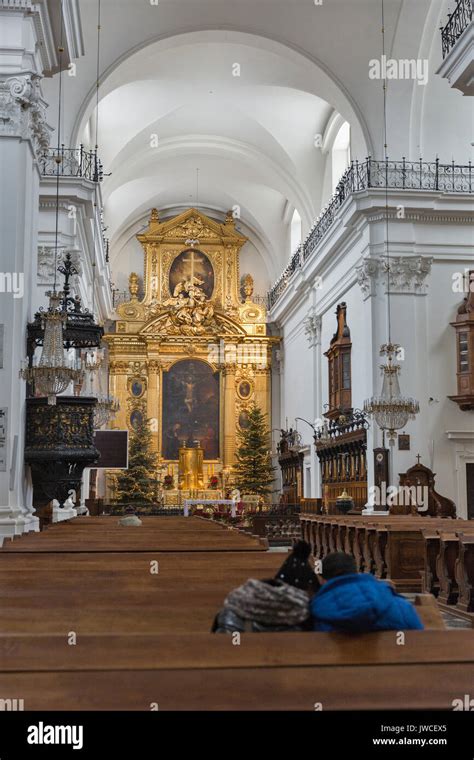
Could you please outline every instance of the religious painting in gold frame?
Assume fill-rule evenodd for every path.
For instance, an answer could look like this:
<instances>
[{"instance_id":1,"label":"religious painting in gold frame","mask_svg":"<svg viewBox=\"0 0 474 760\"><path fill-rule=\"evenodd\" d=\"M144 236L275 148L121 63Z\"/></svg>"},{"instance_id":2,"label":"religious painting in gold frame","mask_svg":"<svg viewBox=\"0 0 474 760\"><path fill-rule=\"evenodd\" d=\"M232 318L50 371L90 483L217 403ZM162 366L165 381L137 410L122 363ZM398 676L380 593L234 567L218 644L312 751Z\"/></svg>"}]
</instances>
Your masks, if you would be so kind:
<instances>
[{"instance_id":1,"label":"religious painting in gold frame","mask_svg":"<svg viewBox=\"0 0 474 760\"><path fill-rule=\"evenodd\" d=\"M174 297L178 296L181 289L188 283L199 286L209 300L213 296L215 281L214 269L208 256L199 250L193 249L187 249L174 258L169 271L169 288L170 294Z\"/></svg>"},{"instance_id":2,"label":"religious painting in gold frame","mask_svg":"<svg viewBox=\"0 0 474 760\"><path fill-rule=\"evenodd\" d=\"M217 460L220 455L220 382L219 373L214 371L208 363L201 360L191 359L184 359L173 364L168 371L163 373L162 416L162 444L161 449L163 458L168 461L176 461L179 457L179 450L183 443L188 447L193 447L199 441L203 450L205 460Z\"/></svg>"},{"instance_id":3,"label":"religious painting in gold frame","mask_svg":"<svg viewBox=\"0 0 474 760\"><path fill-rule=\"evenodd\" d=\"M142 398L146 391L146 382L144 378L138 377L131 377L128 382L128 389L133 398L137 399Z\"/></svg>"},{"instance_id":4,"label":"religious painting in gold frame","mask_svg":"<svg viewBox=\"0 0 474 760\"><path fill-rule=\"evenodd\" d=\"M237 394L239 398L245 401L249 400L252 396L254 391L254 385L250 380L244 379L238 382L237 389Z\"/></svg>"}]
</instances>

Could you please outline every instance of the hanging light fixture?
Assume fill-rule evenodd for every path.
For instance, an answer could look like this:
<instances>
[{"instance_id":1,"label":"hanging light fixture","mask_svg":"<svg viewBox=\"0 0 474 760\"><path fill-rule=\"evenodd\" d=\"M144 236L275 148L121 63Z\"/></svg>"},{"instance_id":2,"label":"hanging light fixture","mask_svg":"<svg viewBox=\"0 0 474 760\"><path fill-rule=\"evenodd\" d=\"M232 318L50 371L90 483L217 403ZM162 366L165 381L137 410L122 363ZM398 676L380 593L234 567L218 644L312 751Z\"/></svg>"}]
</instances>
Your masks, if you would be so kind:
<instances>
[{"instance_id":1,"label":"hanging light fixture","mask_svg":"<svg viewBox=\"0 0 474 760\"><path fill-rule=\"evenodd\" d=\"M60 307L62 293L49 292L49 307L42 315L44 326L44 340L42 352L38 365L20 370L20 376L28 382L33 383L36 395L47 395L49 405L56 405L56 396L65 391L71 382L79 382L82 376L82 372L67 364L63 344L63 326L66 316Z\"/></svg>"},{"instance_id":2,"label":"hanging light fixture","mask_svg":"<svg viewBox=\"0 0 474 760\"><path fill-rule=\"evenodd\" d=\"M61 40L59 48L59 84L58 107L58 138L56 162L56 207L54 277L53 291L46 294L49 298L49 305L46 311L40 311L42 326L44 330L43 349L38 365L20 370L20 376L27 381L34 384L35 394L47 396L49 405L56 405L56 396L65 391L72 382L80 382L82 375L82 371L73 367L68 363L65 355L63 339L63 326L67 317L61 306L63 294L56 291L58 254L59 189L61 143L62 69L62 54L64 50L62 41L63 29L63 9L61 1L61 17L60 21L61 29Z\"/></svg>"},{"instance_id":3,"label":"hanging light fixture","mask_svg":"<svg viewBox=\"0 0 474 760\"><path fill-rule=\"evenodd\" d=\"M109 393L109 377L108 362L106 367L107 377L107 392L104 394L101 387L102 369L105 365L105 360L103 356L99 357L96 356L96 366L92 371L98 379L98 392L96 393L97 403L94 410L94 428L99 429L111 421L115 416L120 408L119 402ZM101 0L98 0L97 35L96 76L96 99L95 122L95 149L97 155L99 150L99 143L100 73L101 39ZM94 244L94 258L92 264L93 273L92 276L92 308L94 311L95 299L96 273L97 266L96 261L96 225L94 224L93 232ZM96 202L94 206L96 209Z\"/></svg>"},{"instance_id":4,"label":"hanging light fixture","mask_svg":"<svg viewBox=\"0 0 474 760\"><path fill-rule=\"evenodd\" d=\"M402 368L394 362L401 347L391 341L391 303L390 280L389 225L388 190L388 180L385 184L386 257L385 268L387 275L387 304L388 342L380 347L380 355L387 357L385 364L381 365L383 377L382 388L380 396L374 396L364 402L364 412L373 417L380 428L386 432L390 447L394 445L397 435L396 431L404 428L409 419L414 419L419 410L419 403L415 399L402 396L399 383L399 374ZM385 160L388 167L387 138L386 96L387 81L384 77L383 90L383 111ZM384 0L381 0L382 10L382 57L385 58Z\"/></svg>"},{"instance_id":5,"label":"hanging light fixture","mask_svg":"<svg viewBox=\"0 0 474 760\"><path fill-rule=\"evenodd\" d=\"M94 410L94 428L99 429L110 422L118 412L120 408L119 402L115 399L110 397L97 397L97 404Z\"/></svg>"},{"instance_id":6,"label":"hanging light fixture","mask_svg":"<svg viewBox=\"0 0 474 760\"><path fill-rule=\"evenodd\" d=\"M112 420L118 412L120 408L120 404L114 397L110 395L107 388L107 393L102 393L102 370L105 365L105 361L104 357L87 350L82 360L82 364L86 377L86 379L80 395L93 396L97 399L97 403L94 409L94 429L99 429ZM107 368L107 385L108 387L108 366ZM94 382L94 378L97 378L97 382Z\"/></svg>"},{"instance_id":7,"label":"hanging light fixture","mask_svg":"<svg viewBox=\"0 0 474 760\"><path fill-rule=\"evenodd\" d=\"M381 346L380 355L387 355L386 364L381 365L383 376L382 388L380 396L373 397L364 403L364 411L373 417L380 428L386 431L389 445L393 446L397 435L396 431L405 427L409 419L414 419L419 410L419 403L412 398L402 396L398 377L401 367L393 362L400 348L397 344L388 343Z\"/></svg>"}]
</instances>

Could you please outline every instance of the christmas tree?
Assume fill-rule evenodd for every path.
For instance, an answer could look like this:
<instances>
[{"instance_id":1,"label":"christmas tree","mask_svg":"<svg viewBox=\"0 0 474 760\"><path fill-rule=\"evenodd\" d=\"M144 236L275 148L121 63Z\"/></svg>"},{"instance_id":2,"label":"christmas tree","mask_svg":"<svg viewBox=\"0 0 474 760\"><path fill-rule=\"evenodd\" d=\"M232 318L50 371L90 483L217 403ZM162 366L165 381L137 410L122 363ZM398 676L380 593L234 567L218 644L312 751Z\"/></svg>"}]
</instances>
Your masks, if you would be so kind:
<instances>
[{"instance_id":1,"label":"christmas tree","mask_svg":"<svg viewBox=\"0 0 474 760\"><path fill-rule=\"evenodd\" d=\"M266 417L255 403L248 412L248 426L237 433L239 445L236 454L236 463L234 467L234 485L242 492L248 494L255 494L265 497L271 490L271 483L275 480L273 473L275 469L271 464L270 433L267 426Z\"/></svg>"},{"instance_id":2,"label":"christmas tree","mask_svg":"<svg viewBox=\"0 0 474 760\"><path fill-rule=\"evenodd\" d=\"M132 431L129 441L129 454L128 469L120 473L116 479L116 498L118 502L143 503L149 503L155 501L156 481L155 473L156 469L156 456L151 450L152 435L147 420L141 423Z\"/></svg>"}]
</instances>

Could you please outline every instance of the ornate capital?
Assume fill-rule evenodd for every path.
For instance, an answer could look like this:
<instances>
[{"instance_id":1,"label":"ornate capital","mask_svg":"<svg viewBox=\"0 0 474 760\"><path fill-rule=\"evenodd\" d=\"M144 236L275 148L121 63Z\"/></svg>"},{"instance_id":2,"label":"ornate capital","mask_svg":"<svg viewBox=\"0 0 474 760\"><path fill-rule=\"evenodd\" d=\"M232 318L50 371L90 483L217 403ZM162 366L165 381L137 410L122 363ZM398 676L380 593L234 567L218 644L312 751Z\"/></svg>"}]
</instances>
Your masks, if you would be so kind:
<instances>
[{"instance_id":1,"label":"ornate capital","mask_svg":"<svg viewBox=\"0 0 474 760\"><path fill-rule=\"evenodd\" d=\"M306 336L310 347L313 347L320 344L321 338L322 320L322 316L314 313L310 313L303 322Z\"/></svg>"},{"instance_id":2,"label":"ornate capital","mask_svg":"<svg viewBox=\"0 0 474 760\"><path fill-rule=\"evenodd\" d=\"M365 258L357 268L357 279L365 299L374 294L379 280L387 290L390 285L390 293L395 294L402 294L425 295L427 288L426 279L431 270L433 257L415 256L391 256L388 260L383 257Z\"/></svg>"},{"instance_id":3,"label":"ornate capital","mask_svg":"<svg viewBox=\"0 0 474 760\"><path fill-rule=\"evenodd\" d=\"M421 295L425 294L427 289L426 278L430 272L433 260L432 257L414 256L416 257L390 257L388 264L384 259L381 264L385 275L385 283L387 286L389 277L390 291L394 293L407 293Z\"/></svg>"},{"instance_id":4,"label":"ornate capital","mask_svg":"<svg viewBox=\"0 0 474 760\"><path fill-rule=\"evenodd\" d=\"M37 74L27 73L0 79L0 135L19 137L32 142L36 155L40 156L49 146L51 130L46 121L46 104L41 95L40 78Z\"/></svg>"},{"instance_id":5,"label":"ornate capital","mask_svg":"<svg viewBox=\"0 0 474 760\"><path fill-rule=\"evenodd\" d=\"M376 281L380 270L380 260L376 258L368 258L363 259L362 263L356 267L358 283L362 291L364 298L368 298L370 296L375 294Z\"/></svg>"}]
</instances>

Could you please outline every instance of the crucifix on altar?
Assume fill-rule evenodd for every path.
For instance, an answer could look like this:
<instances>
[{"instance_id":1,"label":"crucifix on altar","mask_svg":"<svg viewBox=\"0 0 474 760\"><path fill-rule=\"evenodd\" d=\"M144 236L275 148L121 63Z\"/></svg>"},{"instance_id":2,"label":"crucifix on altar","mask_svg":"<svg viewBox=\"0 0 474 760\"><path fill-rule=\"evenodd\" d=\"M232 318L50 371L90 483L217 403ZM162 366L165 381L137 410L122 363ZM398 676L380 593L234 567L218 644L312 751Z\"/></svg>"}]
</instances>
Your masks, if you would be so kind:
<instances>
[{"instance_id":1,"label":"crucifix on altar","mask_svg":"<svg viewBox=\"0 0 474 760\"><path fill-rule=\"evenodd\" d=\"M194 285L195 279L201 282L195 275L195 265L198 264L203 263L203 257L193 250L189 250L189 258L183 258L183 263L190 264L190 282ZM197 243L200 241L189 241L193 243Z\"/></svg>"}]
</instances>

